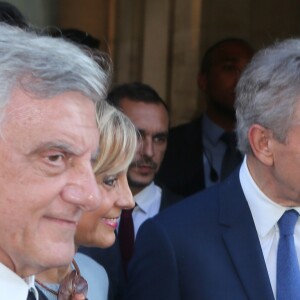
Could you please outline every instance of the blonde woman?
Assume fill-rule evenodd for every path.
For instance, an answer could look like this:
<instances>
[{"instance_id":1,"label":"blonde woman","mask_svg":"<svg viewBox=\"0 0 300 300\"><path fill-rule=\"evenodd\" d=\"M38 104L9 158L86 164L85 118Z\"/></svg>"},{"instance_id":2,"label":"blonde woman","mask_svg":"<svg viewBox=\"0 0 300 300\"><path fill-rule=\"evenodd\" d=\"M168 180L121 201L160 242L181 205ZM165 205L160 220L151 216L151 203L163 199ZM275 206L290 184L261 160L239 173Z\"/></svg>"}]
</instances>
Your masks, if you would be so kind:
<instances>
[{"instance_id":1,"label":"blonde woman","mask_svg":"<svg viewBox=\"0 0 300 300\"><path fill-rule=\"evenodd\" d=\"M100 206L97 210L84 213L78 225L75 240L77 250L80 245L98 247L109 247L115 242L115 231L120 214L122 209L128 209L133 207L134 203L132 195L128 186L126 174L129 165L133 158L136 147L136 131L134 126L128 118L122 113L108 104L104 108L102 103L97 115L100 133L99 156L94 168L100 192L102 196L102 201ZM38 275L36 279L36 285L50 300L55 299L65 300L70 299L86 299L85 295L88 284L87 299L92 300L96 300L107 299L108 287L108 282L107 275L103 267L87 256L78 252L74 258L72 265L62 268L49 270ZM74 289L77 284L77 292ZM84 281L79 275L85 278Z\"/></svg>"}]
</instances>

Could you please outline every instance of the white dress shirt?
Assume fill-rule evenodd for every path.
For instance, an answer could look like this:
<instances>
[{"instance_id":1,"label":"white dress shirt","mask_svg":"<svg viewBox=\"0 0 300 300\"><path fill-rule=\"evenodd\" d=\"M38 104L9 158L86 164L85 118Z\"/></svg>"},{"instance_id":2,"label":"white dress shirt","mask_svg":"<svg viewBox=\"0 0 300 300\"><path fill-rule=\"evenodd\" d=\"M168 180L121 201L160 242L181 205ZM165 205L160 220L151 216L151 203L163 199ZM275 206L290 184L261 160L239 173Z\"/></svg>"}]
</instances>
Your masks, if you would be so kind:
<instances>
[{"instance_id":1,"label":"white dress shirt","mask_svg":"<svg viewBox=\"0 0 300 300\"><path fill-rule=\"evenodd\" d=\"M156 185L152 182L140 192L134 196L134 198L136 205L132 213L132 215L134 226L135 238L139 228L143 222L152 217L156 215L159 211L161 203L161 199L162 191L160 187Z\"/></svg>"},{"instance_id":2,"label":"white dress shirt","mask_svg":"<svg viewBox=\"0 0 300 300\"><path fill-rule=\"evenodd\" d=\"M28 293L30 289L34 292L36 299L37 300L39 299L37 290L34 286L34 276L31 276L24 279L20 277L14 272L1 263L0 264L0 299L27 300Z\"/></svg>"},{"instance_id":3,"label":"white dress shirt","mask_svg":"<svg viewBox=\"0 0 300 300\"><path fill-rule=\"evenodd\" d=\"M291 207L284 207L274 202L261 191L253 179L248 169L245 156L245 158L241 167L239 176L242 188L249 206L255 225L258 235L269 276L274 295L276 295L276 270L277 250L279 239L279 229L277 223L285 211L291 209ZM299 217L295 227L295 235L294 235L298 261L300 257L300 219ZM295 210L300 214L300 207L294 207Z\"/></svg>"}]
</instances>

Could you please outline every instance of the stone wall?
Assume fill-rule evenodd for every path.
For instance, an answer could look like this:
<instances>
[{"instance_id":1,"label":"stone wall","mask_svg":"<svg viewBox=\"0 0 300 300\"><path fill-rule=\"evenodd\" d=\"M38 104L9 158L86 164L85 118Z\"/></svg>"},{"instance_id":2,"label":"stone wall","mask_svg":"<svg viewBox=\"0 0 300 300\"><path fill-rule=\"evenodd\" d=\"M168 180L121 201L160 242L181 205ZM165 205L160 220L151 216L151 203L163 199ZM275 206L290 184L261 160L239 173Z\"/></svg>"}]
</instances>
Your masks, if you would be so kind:
<instances>
[{"instance_id":1,"label":"stone wall","mask_svg":"<svg viewBox=\"0 0 300 300\"><path fill-rule=\"evenodd\" d=\"M290 37L300 36L300 1L293 0L148 0L9 0L14 4L35 24L39 26L54 25L61 27L75 27L88 32L102 40L101 49L107 51L112 55L115 66L115 73L114 82L119 83L133 81L142 81L153 86L167 102L171 109L171 120L173 125L188 121L205 108L205 101L197 87L196 81L199 63L202 55L206 48L218 40L230 36L242 37L247 40L257 49L269 44L276 40Z\"/></svg>"}]
</instances>

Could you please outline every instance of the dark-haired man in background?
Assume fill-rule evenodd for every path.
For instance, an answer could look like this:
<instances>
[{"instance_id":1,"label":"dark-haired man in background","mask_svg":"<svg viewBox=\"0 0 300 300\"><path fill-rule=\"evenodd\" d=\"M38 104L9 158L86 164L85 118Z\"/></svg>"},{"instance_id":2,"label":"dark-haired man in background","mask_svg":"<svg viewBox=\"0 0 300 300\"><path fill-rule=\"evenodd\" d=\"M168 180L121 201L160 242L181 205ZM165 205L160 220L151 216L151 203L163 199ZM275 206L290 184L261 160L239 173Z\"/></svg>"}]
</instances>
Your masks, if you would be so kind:
<instances>
[{"instance_id":1,"label":"dark-haired man in background","mask_svg":"<svg viewBox=\"0 0 300 300\"><path fill-rule=\"evenodd\" d=\"M187 196L212 185L227 177L236 166L241 162L242 158L241 154L236 150L235 136L233 130L235 125L234 96L234 89L242 71L250 60L253 54L253 49L246 41L236 38L229 38L218 42L209 48L206 52L203 58L200 72L198 76L198 86L205 93L207 102L207 108L205 113L200 117L186 124L181 125L171 129L169 133L168 147L162 165L158 174L157 179L173 191L184 196Z\"/></svg>"},{"instance_id":2,"label":"dark-haired man in background","mask_svg":"<svg viewBox=\"0 0 300 300\"><path fill-rule=\"evenodd\" d=\"M127 115L136 127L138 132L139 142L138 148L135 157L128 170L127 175L129 186L136 202L136 206L132 212L134 236L136 235L141 224L146 220L154 216L163 208L180 199L169 192L155 184L154 180L155 176L158 171L163 160L167 144L169 125L169 115L167 106L155 90L148 85L136 82L137 83L124 84L116 87L109 93L108 100L110 103L120 109L123 113ZM123 228L123 215L129 212L123 211L121 217L118 233L123 261L124 269L126 269L130 254L125 251L122 245L123 241L127 243L128 237Z\"/></svg>"}]
</instances>

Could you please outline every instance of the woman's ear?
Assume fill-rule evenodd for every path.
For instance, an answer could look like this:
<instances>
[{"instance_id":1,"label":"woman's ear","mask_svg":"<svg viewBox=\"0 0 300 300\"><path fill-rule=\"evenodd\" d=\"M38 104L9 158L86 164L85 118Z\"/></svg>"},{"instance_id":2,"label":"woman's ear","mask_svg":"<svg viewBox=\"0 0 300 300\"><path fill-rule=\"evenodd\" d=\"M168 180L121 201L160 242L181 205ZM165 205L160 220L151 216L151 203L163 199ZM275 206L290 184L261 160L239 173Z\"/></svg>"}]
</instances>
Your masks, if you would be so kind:
<instances>
[{"instance_id":1,"label":"woman's ear","mask_svg":"<svg viewBox=\"0 0 300 300\"><path fill-rule=\"evenodd\" d=\"M250 128L248 132L248 139L251 146L252 151L255 157L264 164L269 166L273 165L273 156L272 147L270 147L273 138L272 133L270 130L260 125L256 124L255 124L250 127Z\"/></svg>"}]
</instances>

